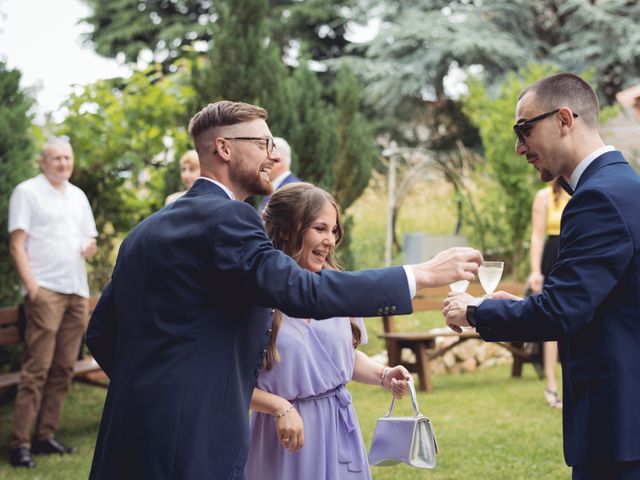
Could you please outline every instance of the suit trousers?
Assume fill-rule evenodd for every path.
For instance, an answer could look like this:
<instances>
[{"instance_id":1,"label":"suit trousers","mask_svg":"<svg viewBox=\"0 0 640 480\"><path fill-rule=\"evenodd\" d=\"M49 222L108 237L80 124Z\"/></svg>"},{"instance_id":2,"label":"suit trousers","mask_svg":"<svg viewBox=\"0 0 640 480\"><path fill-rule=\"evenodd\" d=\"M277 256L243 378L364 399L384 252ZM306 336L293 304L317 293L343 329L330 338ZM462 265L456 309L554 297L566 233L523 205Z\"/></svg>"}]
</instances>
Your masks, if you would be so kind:
<instances>
[{"instance_id":1,"label":"suit trousers","mask_svg":"<svg viewBox=\"0 0 640 480\"><path fill-rule=\"evenodd\" d=\"M574 466L572 480L636 480L640 479L640 461L629 461L631 462L610 463L606 464L578 465Z\"/></svg>"},{"instance_id":2,"label":"suit trousers","mask_svg":"<svg viewBox=\"0 0 640 480\"><path fill-rule=\"evenodd\" d=\"M52 437L57 429L65 395L70 388L74 366L88 321L88 299L72 294L62 294L40 287L34 301L25 298L25 312L27 321L25 335L25 350L22 362L20 378L15 405L13 434L10 443L10 448L30 447L32 427L36 424L35 440L46 440Z\"/></svg>"}]
</instances>

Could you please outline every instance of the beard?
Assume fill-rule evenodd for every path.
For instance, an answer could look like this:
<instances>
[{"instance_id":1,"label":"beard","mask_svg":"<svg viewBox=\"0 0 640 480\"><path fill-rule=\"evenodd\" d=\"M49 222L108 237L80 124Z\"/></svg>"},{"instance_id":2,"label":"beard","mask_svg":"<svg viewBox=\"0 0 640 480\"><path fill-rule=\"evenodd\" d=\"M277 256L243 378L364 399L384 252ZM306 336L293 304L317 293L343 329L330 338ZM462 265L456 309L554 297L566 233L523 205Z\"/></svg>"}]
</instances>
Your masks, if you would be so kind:
<instances>
[{"instance_id":1,"label":"beard","mask_svg":"<svg viewBox=\"0 0 640 480\"><path fill-rule=\"evenodd\" d=\"M549 182L554 180L557 176L552 173L547 169L541 169L539 172L541 181L545 182Z\"/></svg>"},{"instance_id":2,"label":"beard","mask_svg":"<svg viewBox=\"0 0 640 480\"><path fill-rule=\"evenodd\" d=\"M256 165L252 165L244 159L240 159L236 169L230 169L230 178L235 185L239 186L242 190L250 195L271 195L273 192L273 185L269 179L267 173L262 174L260 171L260 164Z\"/></svg>"}]
</instances>

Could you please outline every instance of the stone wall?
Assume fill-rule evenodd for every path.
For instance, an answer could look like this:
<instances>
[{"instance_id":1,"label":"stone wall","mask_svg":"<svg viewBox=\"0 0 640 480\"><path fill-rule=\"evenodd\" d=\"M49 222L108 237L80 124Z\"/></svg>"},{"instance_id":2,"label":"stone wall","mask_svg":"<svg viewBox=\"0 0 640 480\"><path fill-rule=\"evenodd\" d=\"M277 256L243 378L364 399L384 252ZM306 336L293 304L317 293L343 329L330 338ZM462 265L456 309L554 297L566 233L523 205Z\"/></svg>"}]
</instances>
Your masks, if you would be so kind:
<instances>
[{"instance_id":1,"label":"stone wall","mask_svg":"<svg viewBox=\"0 0 640 480\"><path fill-rule=\"evenodd\" d=\"M430 365L432 374L457 373L477 370L499 364L512 362L512 356L510 352L496 343L485 342L480 339L471 339L465 341L448 351L442 356L430 361ZM457 340L455 337L436 337L436 349L442 348L453 343Z\"/></svg>"},{"instance_id":2,"label":"stone wall","mask_svg":"<svg viewBox=\"0 0 640 480\"><path fill-rule=\"evenodd\" d=\"M510 352L496 343L486 342L480 339L469 339L452 348L443 355L429 362L432 374L439 375L447 373L457 373L477 370L493 366L497 364L511 363L513 358ZM441 349L457 341L458 337L442 336L436 338L436 350ZM410 349L404 348L401 353L402 361L409 363L415 363L415 355ZM385 350L379 354L372 357L375 361L386 365L389 361ZM440 329L433 329L429 331L435 333L449 331L447 327Z\"/></svg>"}]
</instances>

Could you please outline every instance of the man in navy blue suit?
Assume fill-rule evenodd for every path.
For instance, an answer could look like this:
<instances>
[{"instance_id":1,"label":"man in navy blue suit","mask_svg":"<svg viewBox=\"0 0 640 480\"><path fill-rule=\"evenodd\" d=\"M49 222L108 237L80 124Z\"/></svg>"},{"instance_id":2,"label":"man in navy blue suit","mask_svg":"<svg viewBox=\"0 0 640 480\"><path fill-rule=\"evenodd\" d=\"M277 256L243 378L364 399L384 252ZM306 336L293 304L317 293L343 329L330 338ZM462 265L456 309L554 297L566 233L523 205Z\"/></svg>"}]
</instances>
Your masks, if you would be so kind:
<instances>
[{"instance_id":1,"label":"man in navy blue suit","mask_svg":"<svg viewBox=\"0 0 640 480\"><path fill-rule=\"evenodd\" d=\"M562 73L544 79L530 86L520 95L516 110L516 152L534 166L544 182L561 176L567 190L574 194L564 210L561 225L559 258L540 293L523 300L503 292L483 301L466 295L452 296L444 302L447 325L456 330L471 324L486 341L558 341L563 369L563 410L564 453L567 464L573 467L573 479L640 479L640 179L618 150L603 144L598 131L598 100L592 88L577 75Z\"/></svg>"},{"instance_id":2,"label":"man in navy blue suit","mask_svg":"<svg viewBox=\"0 0 640 480\"><path fill-rule=\"evenodd\" d=\"M412 292L417 288L441 285L463 278L472 279L482 258L479 252L471 249L451 249L420 265L342 273L325 269L318 275L300 268L294 260L272 247L257 212L242 200L251 195L272 193L269 172L273 165L274 145L266 120L267 111L245 103L223 101L208 105L193 117L188 128L199 157L202 175L184 196L138 224L123 241L110 282L106 286L90 322L86 339L92 354L111 379L99 431L90 479L242 479L248 448L248 410L255 383L271 333L271 307L275 307L294 317L325 318L340 315L369 316L410 313Z\"/></svg>"},{"instance_id":3,"label":"man in navy blue suit","mask_svg":"<svg viewBox=\"0 0 640 480\"><path fill-rule=\"evenodd\" d=\"M274 164L269 175L274 191L285 185L302 181L297 176L292 173L291 169L292 155L291 148L287 141L281 137L274 137L276 155L274 159ZM265 208L270 198L270 195L264 195L260 201L259 210L262 212Z\"/></svg>"}]
</instances>

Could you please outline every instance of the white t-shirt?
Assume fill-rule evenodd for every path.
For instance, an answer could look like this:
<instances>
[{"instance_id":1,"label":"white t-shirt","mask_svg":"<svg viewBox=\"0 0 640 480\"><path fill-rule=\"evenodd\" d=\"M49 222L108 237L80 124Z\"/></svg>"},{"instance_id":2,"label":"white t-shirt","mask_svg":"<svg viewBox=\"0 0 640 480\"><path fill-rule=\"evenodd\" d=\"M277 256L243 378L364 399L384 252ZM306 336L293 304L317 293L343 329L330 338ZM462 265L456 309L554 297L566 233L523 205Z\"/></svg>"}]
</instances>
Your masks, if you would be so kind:
<instances>
[{"instance_id":1,"label":"white t-shirt","mask_svg":"<svg viewBox=\"0 0 640 480\"><path fill-rule=\"evenodd\" d=\"M79 295L83 297L89 297L89 290L84 258L81 253L84 243L97 236L95 223L87 196L78 188L67 181L63 192L56 190L42 173L19 184L14 190L10 199L8 229L10 233L21 228L27 235L26 247L32 274L38 285L59 293Z\"/></svg>"}]
</instances>

